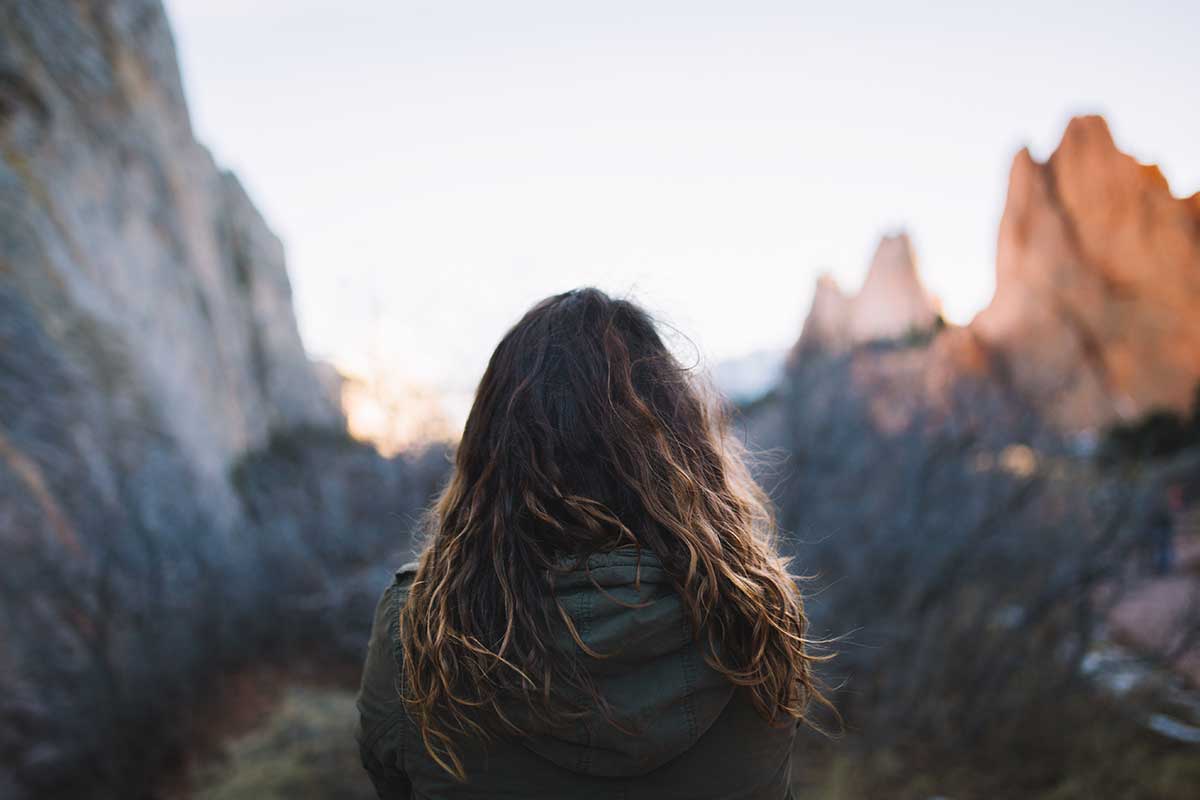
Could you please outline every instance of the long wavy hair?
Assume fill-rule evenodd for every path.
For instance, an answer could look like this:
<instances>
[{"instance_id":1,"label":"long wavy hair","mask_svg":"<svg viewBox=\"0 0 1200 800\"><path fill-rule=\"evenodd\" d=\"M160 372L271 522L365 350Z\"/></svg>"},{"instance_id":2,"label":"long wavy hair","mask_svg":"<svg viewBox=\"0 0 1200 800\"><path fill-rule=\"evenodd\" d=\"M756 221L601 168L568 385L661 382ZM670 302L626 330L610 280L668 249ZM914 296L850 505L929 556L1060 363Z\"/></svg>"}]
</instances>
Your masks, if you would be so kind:
<instances>
[{"instance_id":1,"label":"long wavy hair","mask_svg":"<svg viewBox=\"0 0 1200 800\"><path fill-rule=\"evenodd\" d=\"M749 687L758 713L778 725L806 721L812 699L827 705L814 677L811 651L801 593L775 547L776 527L770 500L749 474L742 446L730 432L730 409L698 374L681 364L666 347L651 316L634 303L586 287L548 297L531 308L501 339L481 380L457 450L451 478L425 516L426 541L407 603L397 612L405 675L401 697L432 759L460 780L466 777L455 743L461 735L486 737L499 730L523 733L503 708L515 700L543 723L563 723L585 711L573 698L585 697L618 725L576 654L554 646L555 632L565 628L586 653L569 614L554 597L554 578L566 560L625 546L651 551L660 559L682 599L696 638L708 636L708 663L736 685Z\"/></svg>"}]
</instances>

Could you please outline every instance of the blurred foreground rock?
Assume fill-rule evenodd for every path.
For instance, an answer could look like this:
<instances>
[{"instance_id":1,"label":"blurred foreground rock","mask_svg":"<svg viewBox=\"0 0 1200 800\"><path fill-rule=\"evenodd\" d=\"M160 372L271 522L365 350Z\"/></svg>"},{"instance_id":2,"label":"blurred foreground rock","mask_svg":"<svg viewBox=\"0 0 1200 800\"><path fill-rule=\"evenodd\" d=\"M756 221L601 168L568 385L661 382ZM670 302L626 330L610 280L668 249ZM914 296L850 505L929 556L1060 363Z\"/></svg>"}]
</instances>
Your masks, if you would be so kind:
<instances>
[{"instance_id":1,"label":"blurred foreground rock","mask_svg":"<svg viewBox=\"0 0 1200 800\"><path fill-rule=\"evenodd\" d=\"M3 0L0 4L0 586L0 797L18 799L49 797L106 798L153 797L182 771L205 734L202 710L229 708L227 677L268 666L287 676L308 662L353 685L375 600L409 546L414 519L448 464L442 453L388 459L348 436L337 397L337 376L309 362L297 329L283 249L234 176L218 168L193 135L167 20L159 0Z\"/></svg>"},{"instance_id":2,"label":"blurred foreground rock","mask_svg":"<svg viewBox=\"0 0 1200 800\"><path fill-rule=\"evenodd\" d=\"M25 453L36 470L46 469L35 430L56 427L79 460L70 480L89 482L104 493L118 471L138 470L153 451L172 463L157 482L188 482L219 519L236 514L226 475L239 454L262 445L271 431L301 426L340 427L340 412L320 383L299 338L282 247L240 185L194 138L166 17L158 0L7 2L0 32L0 300L4 313L0 336L0 412L9 452ZM45 475L41 481L53 490L61 475Z\"/></svg>"}]
</instances>

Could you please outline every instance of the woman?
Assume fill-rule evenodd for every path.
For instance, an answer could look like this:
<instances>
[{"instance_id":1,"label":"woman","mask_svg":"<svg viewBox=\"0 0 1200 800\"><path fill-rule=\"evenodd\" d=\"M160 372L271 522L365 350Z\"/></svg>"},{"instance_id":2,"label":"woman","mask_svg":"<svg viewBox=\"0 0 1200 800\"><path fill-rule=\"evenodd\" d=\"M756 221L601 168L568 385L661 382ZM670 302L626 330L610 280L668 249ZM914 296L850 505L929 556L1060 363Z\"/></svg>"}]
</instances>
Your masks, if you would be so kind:
<instances>
[{"instance_id":1,"label":"woman","mask_svg":"<svg viewBox=\"0 0 1200 800\"><path fill-rule=\"evenodd\" d=\"M811 700L824 702L815 686L801 596L773 544L774 524L766 497L749 475L724 411L667 349L646 311L588 287L550 297L537 304L501 339L482 378L456 454L454 474L425 519L428 538L418 562L402 567L379 601L360 692L358 740L364 764L382 798L787 798L793 738Z\"/></svg>"}]
</instances>

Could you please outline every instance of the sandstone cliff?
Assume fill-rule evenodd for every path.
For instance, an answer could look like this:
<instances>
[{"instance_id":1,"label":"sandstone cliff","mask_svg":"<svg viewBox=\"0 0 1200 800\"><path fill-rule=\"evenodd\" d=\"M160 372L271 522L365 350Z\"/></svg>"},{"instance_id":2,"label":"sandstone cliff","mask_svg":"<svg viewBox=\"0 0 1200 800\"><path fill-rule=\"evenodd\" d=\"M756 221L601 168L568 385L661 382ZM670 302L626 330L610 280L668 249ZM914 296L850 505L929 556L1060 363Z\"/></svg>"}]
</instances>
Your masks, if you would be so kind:
<instances>
[{"instance_id":1,"label":"sandstone cliff","mask_svg":"<svg viewBox=\"0 0 1200 800\"><path fill-rule=\"evenodd\" d=\"M187 483L218 516L234 513L227 472L238 455L263 443L274 428L340 425L340 413L323 390L302 346L293 312L283 249L234 176L221 170L193 135L167 21L159 1L83 2L6 3L0 37L0 381L0 482L44 486L47 499L62 485L80 484L112 499L119 474L142 476L129 486L152 493Z\"/></svg>"},{"instance_id":2,"label":"sandstone cliff","mask_svg":"<svg viewBox=\"0 0 1200 800\"><path fill-rule=\"evenodd\" d=\"M1158 167L1144 165L1118 150L1103 119L1094 116L1072 119L1056 152L1042 165L1023 149L1014 160L998 240L995 295L990 303L966 328L946 327L925 350L907 354L855 354L856 376L873 375L858 386L888 410L886 427L898 427L911 415L903 410L924 399L941 400L959 378L988 376L1027 408L1035 409L1061 430L1076 431L1103 426L1162 408L1186 413L1195 399L1200 368L1200 194L1175 199ZM820 278L795 354L815 351L840 354L871 340L901 338L906 332L930 328L937 310L920 285L906 236L883 240L861 291L847 297L828 276Z\"/></svg>"},{"instance_id":3,"label":"sandstone cliff","mask_svg":"<svg viewBox=\"0 0 1200 800\"><path fill-rule=\"evenodd\" d=\"M1046 163L1038 163L1023 149L1014 160L998 240L995 297L970 325L973 332L1000 357L1015 387L1062 427L1077 429L1102 425L1160 408L1184 411L1190 406L1200 373L1200 195L1177 200L1160 171L1117 150L1104 119L1094 116L1072 119L1059 146Z\"/></svg>"}]
</instances>

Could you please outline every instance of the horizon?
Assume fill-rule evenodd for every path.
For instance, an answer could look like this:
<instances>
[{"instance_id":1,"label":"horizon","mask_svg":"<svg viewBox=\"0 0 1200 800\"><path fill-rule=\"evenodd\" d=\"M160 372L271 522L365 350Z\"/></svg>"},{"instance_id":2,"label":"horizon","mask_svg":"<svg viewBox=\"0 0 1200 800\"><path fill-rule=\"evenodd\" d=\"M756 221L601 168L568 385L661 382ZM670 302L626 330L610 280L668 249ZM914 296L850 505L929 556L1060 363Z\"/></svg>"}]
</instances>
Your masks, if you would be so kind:
<instances>
[{"instance_id":1,"label":"horizon","mask_svg":"<svg viewBox=\"0 0 1200 800\"><path fill-rule=\"evenodd\" d=\"M1012 157L1025 145L1040 162L1053 150L1071 115L1104 114L1120 150L1160 167L1177 197L1200 190L1200 109L1184 101L1200 60L1178 16L1091 8L1086 29L1070 11L1039 7L1036 28L1018 8L908 12L878 5L859 17L845 10L807 16L766 1L733 15L676 3L569 10L534 1L501 10L479 4L397 7L368 2L335 14L317 2L243 4L168 0L193 123L219 164L236 172L287 249L301 332L310 354L357 375L392 369L407 381L451 394L471 391L499 336L538 298L585 283L634 298L696 345L708 365L756 352L786 348L798 338L818 274L829 272L846 291L857 291L880 236L905 229L912 239L922 280L952 322L965 323L991 299L995 242Z\"/></svg>"}]
</instances>

